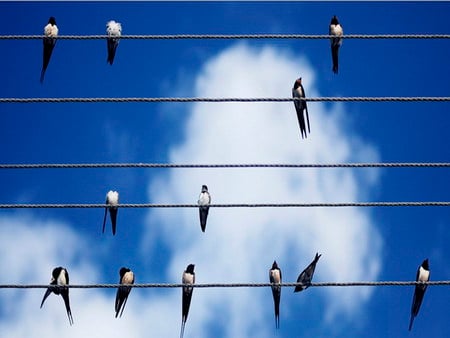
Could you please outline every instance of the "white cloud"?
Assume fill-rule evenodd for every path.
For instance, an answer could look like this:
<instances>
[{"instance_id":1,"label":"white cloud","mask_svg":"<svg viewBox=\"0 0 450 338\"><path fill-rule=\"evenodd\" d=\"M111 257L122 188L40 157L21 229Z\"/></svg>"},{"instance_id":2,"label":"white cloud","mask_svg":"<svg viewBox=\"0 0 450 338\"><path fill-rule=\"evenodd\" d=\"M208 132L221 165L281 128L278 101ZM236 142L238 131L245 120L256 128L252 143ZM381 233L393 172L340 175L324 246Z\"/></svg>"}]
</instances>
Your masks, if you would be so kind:
<instances>
[{"instance_id":1,"label":"white cloud","mask_svg":"<svg viewBox=\"0 0 450 338\"><path fill-rule=\"evenodd\" d=\"M382 240L367 211L359 209L298 208L294 209L231 209L211 208L205 235L200 232L197 209L156 210L151 212L150 218L156 225L150 227L147 245L154 247L155 227L162 232L162 238L172 251L169 278L177 278L188 263L196 263L197 282L267 282L269 266L275 258L282 268L285 282L294 282L299 272L311 261L317 251L323 254L316 270L315 281L343 281L376 280L380 268ZM314 163L361 161L377 161L376 150L359 138L345 121L344 105L332 105L330 109L320 103L309 103L311 133L306 140L301 140L296 116L292 102L282 103L200 103L191 106L182 142L170 149L170 161L174 163ZM321 169L205 169L199 170L175 169L153 181L149 189L150 198L157 203L195 203L202 184L208 184L213 203L231 203L356 201L362 196L368 196L370 187L377 181L377 174L361 175L349 170ZM199 97L289 97L295 77L302 76L307 95L317 96L314 71L306 59L274 47L252 48L242 42L227 49L204 65L195 82L195 95ZM218 330L226 337L265 337L273 334L273 318L270 291L263 289L235 289L205 290L195 290L193 302L194 313L201 313L201 320L189 319L187 329L196 337L206 337L206 327L220 327L217 321L220 312L221 323L226 322L226 326ZM342 319L354 319L369 298L372 290L365 288L324 288L307 290L319 296L326 323L331 323L339 314L340 322L346 324ZM302 304L307 297L303 294L290 296L291 290L286 290L282 317L296 316L286 305Z\"/></svg>"}]
</instances>

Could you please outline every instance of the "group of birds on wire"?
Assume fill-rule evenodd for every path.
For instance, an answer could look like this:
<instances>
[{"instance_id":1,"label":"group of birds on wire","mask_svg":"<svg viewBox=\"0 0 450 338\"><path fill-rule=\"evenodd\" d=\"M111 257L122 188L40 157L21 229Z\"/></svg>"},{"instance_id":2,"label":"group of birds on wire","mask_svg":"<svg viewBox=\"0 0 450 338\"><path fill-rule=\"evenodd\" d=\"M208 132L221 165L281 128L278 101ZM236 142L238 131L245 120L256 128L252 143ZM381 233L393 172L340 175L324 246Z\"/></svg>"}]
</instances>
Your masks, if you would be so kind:
<instances>
[{"instance_id":1,"label":"group of birds on wire","mask_svg":"<svg viewBox=\"0 0 450 338\"><path fill-rule=\"evenodd\" d=\"M302 84L302 79L301 77L296 80L292 89L292 97L300 100L294 100L294 103L298 121L302 138L307 138L307 129L310 134L310 127L308 110L305 98L305 91ZM43 63L41 73L40 82L43 83L44 77L54 48L56 43L56 39L58 35L58 28L54 17L50 17L48 23L44 28L43 51ZM339 22L337 17L333 15L329 27L329 32L331 44L332 63L333 63L332 71L336 74L338 73L338 59L339 49L342 44L343 38L343 29ZM121 24L113 20L107 22L106 26L107 38L107 63L113 64L115 55L119 42L122 31Z\"/></svg>"},{"instance_id":2,"label":"group of birds on wire","mask_svg":"<svg viewBox=\"0 0 450 338\"><path fill-rule=\"evenodd\" d=\"M51 285L46 291L41 303L41 309L45 300L52 292L57 295L61 295L64 301L70 325L74 324L70 306L69 297L69 288L65 287L69 285L69 275L67 269L62 267L55 267L52 272ZM122 267L119 272L119 287L116 294L115 305L115 317L121 317L123 312L129 295L135 280L133 271L126 267ZM183 337L185 325L187 320L193 291L192 285L195 284L195 264L189 264L182 275L182 319L180 337ZM269 279L274 303L275 325L277 329L280 327L280 303L281 295L282 273L276 261L274 261L269 272ZM112 232L115 236L117 227L117 218L119 203L119 192L110 190L106 196L106 204L102 230L104 234L108 210L109 210L112 227ZM315 269L321 255L317 252L313 260L298 276L294 292L299 292L308 288L311 284L314 275ZM202 232L205 232L211 198L207 185L202 185L201 191L198 199L199 211L200 225ZM416 284L414 292L409 327L411 331L414 319L418 314L425 292L427 288L427 284ZM428 259L425 259L419 267L417 271L416 278L416 282L428 282L430 278L430 272Z\"/></svg>"},{"instance_id":3,"label":"group of birds on wire","mask_svg":"<svg viewBox=\"0 0 450 338\"><path fill-rule=\"evenodd\" d=\"M72 325L73 321L69 299L69 288L65 287L69 285L69 275L67 269L62 267L53 268L50 286L46 291L41 303L41 309L45 300L52 292L57 295L61 295L64 301L70 325ZM306 138L310 130L309 114L305 97L305 91L302 84L302 77L295 80L292 90L292 98L298 98L294 102L302 138ZM121 316L135 280L133 271L123 266L119 272L119 281L121 285L117 290L115 302L115 317ZM189 264L182 275L182 320L180 337L183 337L193 292L192 286L195 282L194 264ZM54 17L50 17L48 23L44 28L43 51L43 62L40 80L42 84L58 35L58 28ZM343 29L336 16L333 16L329 26L329 34L331 38L332 70L336 75L338 72L338 53L343 40ZM279 321L282 275L276 260L269 271L269 275L274 303L275 325L278 330L280 325ZM121 24L112 20L107 22L107 63L113 64L116 51L120 38L122 30ZM119 195L117 191L108 191L106 198L106 205L102 231L104 233L108 210L109 209L113 235L116 234L117 217L119 202ZM203 184L198 201L201 232L205 232L211 198L207 186ZM294 292L299 292L308 288L311 283L317 263L322 254L316 253L314 260L301 272L297 280L299 284L295 287ZM410 331L412 328L413 322L419 311L427 286L426 284L416 284L414 292L409 327ZM428 282L430 277L429 260L425 259L417 270L416 281Z\"/></svg>"}]
</instances>

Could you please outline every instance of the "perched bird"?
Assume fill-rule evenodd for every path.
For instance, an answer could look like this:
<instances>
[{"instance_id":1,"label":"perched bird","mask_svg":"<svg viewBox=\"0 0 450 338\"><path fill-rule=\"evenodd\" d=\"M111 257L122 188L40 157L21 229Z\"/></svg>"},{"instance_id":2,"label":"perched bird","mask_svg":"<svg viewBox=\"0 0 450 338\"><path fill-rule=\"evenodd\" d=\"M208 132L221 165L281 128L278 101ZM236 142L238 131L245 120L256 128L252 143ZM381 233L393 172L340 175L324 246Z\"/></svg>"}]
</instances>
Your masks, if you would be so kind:
<instances>
[{"instance_id":1,"label":"perched bird","mask_svg":"<svg viewBox=\"0 0 450 338\"><path fill-rule=\"evenodd\" d=\"M310 133L309 115L308 114L307 102L303 100L294 100L295 107L300 128L302 138L307 138L305 119L303 112L306 111L306 117L308 128L308 132ZM292 90L292 94L293 98L305 98L305 93L304 89L302 85L302 78L300 77L295 81L294 86Z\"/></svg>"},{"instance_id":2,"label":"perched bird","mask_svg":"<svg viewBox=\"0 0 450 338\"><path fill-rule=\"evenodd\" d=\"M116 232L116 224L118 209L119 197L119 193L116 191L111 191L111 190L107 193L106 198L106 205L103 223L103 228L102 233L104 233L108 209L109 209L111 222L112 224L112 232L114 236Z\"/></svg>"},{"instance_id":3,"label":"perched bird","mask_svg":"<svg viewBox=\"0 0 450 338\"><path fill-rule=\"evenodd\" d=\"M134 285L134 274L129 268L123 267L119 271L120 278L119 283L125 285L119 287L116 294L115 307L116 314L115 317L117 318L120 311L120 317L121 317L127 301L128 296L131 291L132 287L126 285Z\"/></svg>"},{"instance_id":4,"label":"perched bird","mask_svg":"<svg viewBox=\"0 0 450 338\"><path fill-rule=\"evenodd\" d=\"M416 285L411 309L411 315L410 320L409 329L411 331L414 319L418 314L425 292L427 288L427 285ZM424 282L428 282L430 278L430 272L428 259L425 259L419 267L417 271L416 277L416 281Z\"/></svg>"},{"instance_id":5,"label":"perched bird","mask_svg":"<svg viewBox=\"0 0 450 338\"><path fill-rule=\"evenodd\" d=\"M121 24L112 20L108 21L106 25L107 29L106 29L108 37L107 40L107 46L108 56L107 61L111 66L113 63L116 51L118 45L122 30Z\"/></svg>"},{"instance_id":6,"label":"perched bird","mask_svg":"<svg viewBox=\"0 0 450 338\"><path fill-rule=\"evenodd\" d=\"M43 62L40 79L40 82L43 83L46 70L48 66L54 47L56 43L56 38L58 35L58 28L54 17L50 17L48 23L44 28L44 33L45 37L43 39Z\"/></svg>"},{"instance_id":7,"label":"perched bird","mask_svg":"<svg viewBox=\"0 0 450 338\"><path fill-rule=\"evenodd\" d=\"M187 319L193 291L193 287L189 286L195 283L194 264L189 264L186 269L183 273L182 278L182 283L187 285L182 287L182 322L181 327L180 338L182 338L184 334L184 330L185 324Z\"/></svg>"},{"instance_id":8,"label":"perched bird","mask_svg":"<svg viewBox=\"0 0 450 338\"><path fill-rule=\"evenodd\" d=\"M329 30L329 35L335 36L330 39L331 43L331 48L333 67L332 69L335 74L339 73L338 72L338 58L339 48L342 44L343 40L342 36L343 34L343 29L338 20L336 16L333 16L330 23Z\"/></svg>"},{"instance_id":9,"label":"perched bird","mask_svg":"<svg viewBox=\"0 0 450 338\"><path fill-rule=\"evenodd\" d=\"M271 286L274 303L275 318L276 328L279 328L279 309L281 293L281 286L277 285L273 285ZM274 261L272 267L269 271L269 275L270 283L275 284L281 284L282 282L282 275L281 271L278 266L276 261Z\"/></svg>"},{"instance_id":10,"label":"perched bird","mask_svg":"<svg viewBox=\"0 0 450 338\"><path fill-rule=\"evenodd\" d=\"M299 292L304 290L308 288L311 283L314 273L316 265L318 261L321 256L321 254L316 253L316 255L314 259L301 273L297 279L297 283L301 283L305 285L301 286L296 286L294 292Z\"/></svg>"},{"instance_id":11,"label":"perched bird","mask_svg":"<svg viewBox=\"0 0 450 338\"><path fill-rule=\"evenodd\" d=\"M73 320L70 307L69 298L69 288L65 287L58 288L50 286L47 290L42 300L40 308L42 308L43 304L46 299L52 292L57 295L61 295L64 301L70 325L73 325ZM52 273L52 277L50 283L50 285L66 286L69 285L69 275L66 269L62 267L58 267L53 269Z\"/></svg>"},{"instance_id":12,"label":"perched bird","mask_svg":"<svg viewBox=\"0 0 450 338\"><path fill-rule=\"evenodd\" d=\"M202 231L203 232L205 232L207 219L209 210L209 206L211 202L211 198L206 185L202 185L202 189L198 199L199 211L200 223Z\"/></svg>"}]
</instances>

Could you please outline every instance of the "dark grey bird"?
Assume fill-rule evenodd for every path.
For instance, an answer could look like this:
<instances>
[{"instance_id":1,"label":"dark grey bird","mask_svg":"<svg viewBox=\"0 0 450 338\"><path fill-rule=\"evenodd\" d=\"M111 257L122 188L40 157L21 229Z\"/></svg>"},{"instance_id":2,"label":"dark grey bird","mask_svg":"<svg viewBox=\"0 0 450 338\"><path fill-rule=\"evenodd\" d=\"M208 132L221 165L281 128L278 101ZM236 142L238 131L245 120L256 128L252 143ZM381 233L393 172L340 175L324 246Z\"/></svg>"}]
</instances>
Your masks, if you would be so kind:
<instances>
[{"instance_id":1,"label":"dark grey bird","mask_svg":"<svg viewBox=\"0 0 450 338\"><path fill-rule=\"evenodd\" d=\"M40 79L40 82L43 83L46 70L50 61L51 56L56 43L56 38L58 35L58 28L54 17L50 17L48 23L44 28L43 49L43 62Z\"/></svg>"},{"instance_id":2,"label":"dark grey bird","mask_svg":"<svg viewBox=\"0 0 450 338\"><path fill-rule=\"evenodd\" d=\"M296 111L299 124L302 138L306 138L307 136L305 119L304 110L306 114L306 118L308 129L308 133L310 133L310 127L307 103L305 100L294 100L294 104ZM305 93L304 89L302 85L302 78L300 77L295 81L294 86L292 90L292 98L305 98Z\"/></svg>"},{"instance_id":3,"label":"dark grey bird","mask_svg":"<svg viewBox=\"0 0 450 338\"><path fill-rule=\"evenodd\" d=\"M57 295L61 295L64 301L70 325L74 324L73 323L72 313L71 312L69 298L69 288L65 287L58 287L58 288L50 286L47 290L42 300L40 308L42 307L46 299L52 292ZM52 272L52 277L50 283L50 285L66 286L69 285L69 275L66 269L62 267L55 267Z\"/></svg>"},{"instance_id":4,"label":"dark grey bird","mask_svg":"<svg viewBox=\"0 0 450 338\"><path fill-rule=\"evenodd\" d=\"M411 314L409 326L409 332L412 328L414 319L417 316L421 306L425 292L427 288L427 285L416 285L411 309ZM430 272L428 259L425 259L419 267L417 271L416 277L416 281L424 282L428 282L430 278Z\"/></svg>"},{"instance_id":5,"label":"dark grey bird","mask_svg":"<svg viewBox=\"0 0 450 338\"><path fill-rule=\"evenodd\" d=\"M271 286L274 304L275 320L277 330L280 326L279 315L279 309L281 293L281 286L276 284L281 284L282 282L282 275L281 271L278 266L276 261L274 261L272 265L272 267L269 271L269 277L270 283L274 284Z\"/></svg>"},{"instance_id":6,"label":"dark grey bird","mask_svg":"<svg viewBox=\"0 0 450 338\"><path fill-rule=\"evenodd\" d=\"M119 199L119 193L116 191L109 191L106 196L106 204L103 223L103 228L102 233L104 233L108 209L109 209L111 222L112 224L112 232L114 236L116 232L116 226L118 209Z\"/></svg>"},{"instance_id":7,"label":"dark grey bird","mask_svg":"<svg viewBox=\"0 0 450 338\"><path fill-rule=\"evenodd\" d=\"M188 316L193 290L192 284L195 284L195 275L194 270L195 264L189 264L186 269L183 273L182 278L182 283L186 286L183 286L182 291L182 322L181 327L180 338L182 338L184 334L184 330L186 321Z\"/></svg>"},{"instance_id":8,"label":"dark grey bird","mask_svg":"<svg viewBox=\"0 0 450 338\"><path fill-rule=\"evenodd\" d=\"M338 20L336 16L333 16L330 23L329 28L329 35L333 36L334 37L330 38L331 46L332 59L333 67L332 69L335 74L339 73L338 72L338 61L339 49L342 44L343 40L343 29Z\"/></svg>"},{"instance_id":9,"label":"dark grey bird","mask_svg":"<svg viewBox=\"0 0 450 338\"><path fill-rule=\"evenodd\" d=\"M203 232L205 232L208 214L209 210L209 206L211 202L211 198L206 185L202 185L201 193L200 194L198 199L199 211L200 223L202 231Z\"/></svg>"},{"instance_id":10,"label":"dark grey bird","mask_svg":"<svg viewBox=\"0 0 450 338\"><path fill-rule=\"evenodd\" d=\"M107 47L108 55L107 62L111 65L113 64L115 55L119 42L122 30L121 24L113 20L112 20L108 22L107 23L107 36L108 34L107 43Z\"/></svg>"},{"instance_id":11,"label":"dark grey bird","mask_svg":"<svg viewBox=\"0 0 450 338\"><path fill-rule=\"evenodd\" d=\"M310 286L314 273L316 265L318 261L321 256L321 254L316 253L314 260L302 271L297 279L297 283L301 283L304 285L300 286L300 285L296 286L294 292L298 292L302 291L306 289Z\"/></svg>"},{"instance_id":12,"label":"dark grey bird","mask_svg":"<svg viewBox=\"0 0 450 338\"><path fill-rule=\"evenodd\" d=\"M127 301L130 292L131 292L132 287L128 285L134 284L134 273L130 269L126 267L122 267L119 272L120 280L119 278L119 283L123 285L118 288L116 295L115 306L115 310L116 314L115 317L117 318L120 311L120 317L121 317Z\"/></svg>"}]
</instances>

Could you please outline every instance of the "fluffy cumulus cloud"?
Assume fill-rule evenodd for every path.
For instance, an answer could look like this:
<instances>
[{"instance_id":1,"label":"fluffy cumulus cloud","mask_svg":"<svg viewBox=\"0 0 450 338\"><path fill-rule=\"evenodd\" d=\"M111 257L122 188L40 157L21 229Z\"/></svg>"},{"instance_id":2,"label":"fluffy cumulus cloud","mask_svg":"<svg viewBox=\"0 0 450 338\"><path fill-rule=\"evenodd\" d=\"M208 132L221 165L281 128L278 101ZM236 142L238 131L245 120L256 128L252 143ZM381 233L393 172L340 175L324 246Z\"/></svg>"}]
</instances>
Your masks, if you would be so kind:
<instances>
[{"instance_id":1,"label":"fluffy cumulus cloud","mask_svg":"<svg viewBox=\"0 0 450 338\"><path fill-rule=\"evenodd\" d=\"M150 212L150 219L163 234L155 237L155 227L151 226L146 245L151 246L162 237L171 252L168 275L175 280L188 263L196 263L197 282L267 282L269 269L274 259L280 264L285 282L294 282L298 274L313 258L316 251L323 254L316 270L315 281L343 281L376 280L380 268L382 240L367 210L352 208L211 208L206 233L201 233L198 221L198 211L194 209L156 210ZM311 132L307 139L301 140L293 102L279 103L199 103L191 106L181 141L170 149L170 161L175 163L334 163L377 160L377 151L358 137L344 121L344 105L309 104ZM349 170L321 169L206 169L197 170L175 169L152 180L149 190L150 200L160 203L195 203L202 184L208 184L213 203L284 203L357 201L370 195L370 188L378 180L373 171L366 175ZM307 95L318 96L313 69L306 59L272 46L253 48L243 42L230 47L206 63L195 79L195 97L290 97L295 78L301 74ZM270 291L263 289L195 289L192 314L186 330L196 337L210 337L210 329L224 337L260 337L273 336L273 317ZM306 304L316 303L314 315L302 313L302 317L317 321L315 325L298 323L297 329L313 329L338 319L342 326L358 317L358 312L370 298L371 290L367 288L313 288L302 294L291 294L293 290L283 289L281 322L294 322Z\"/></svg>"}]
</instances>

